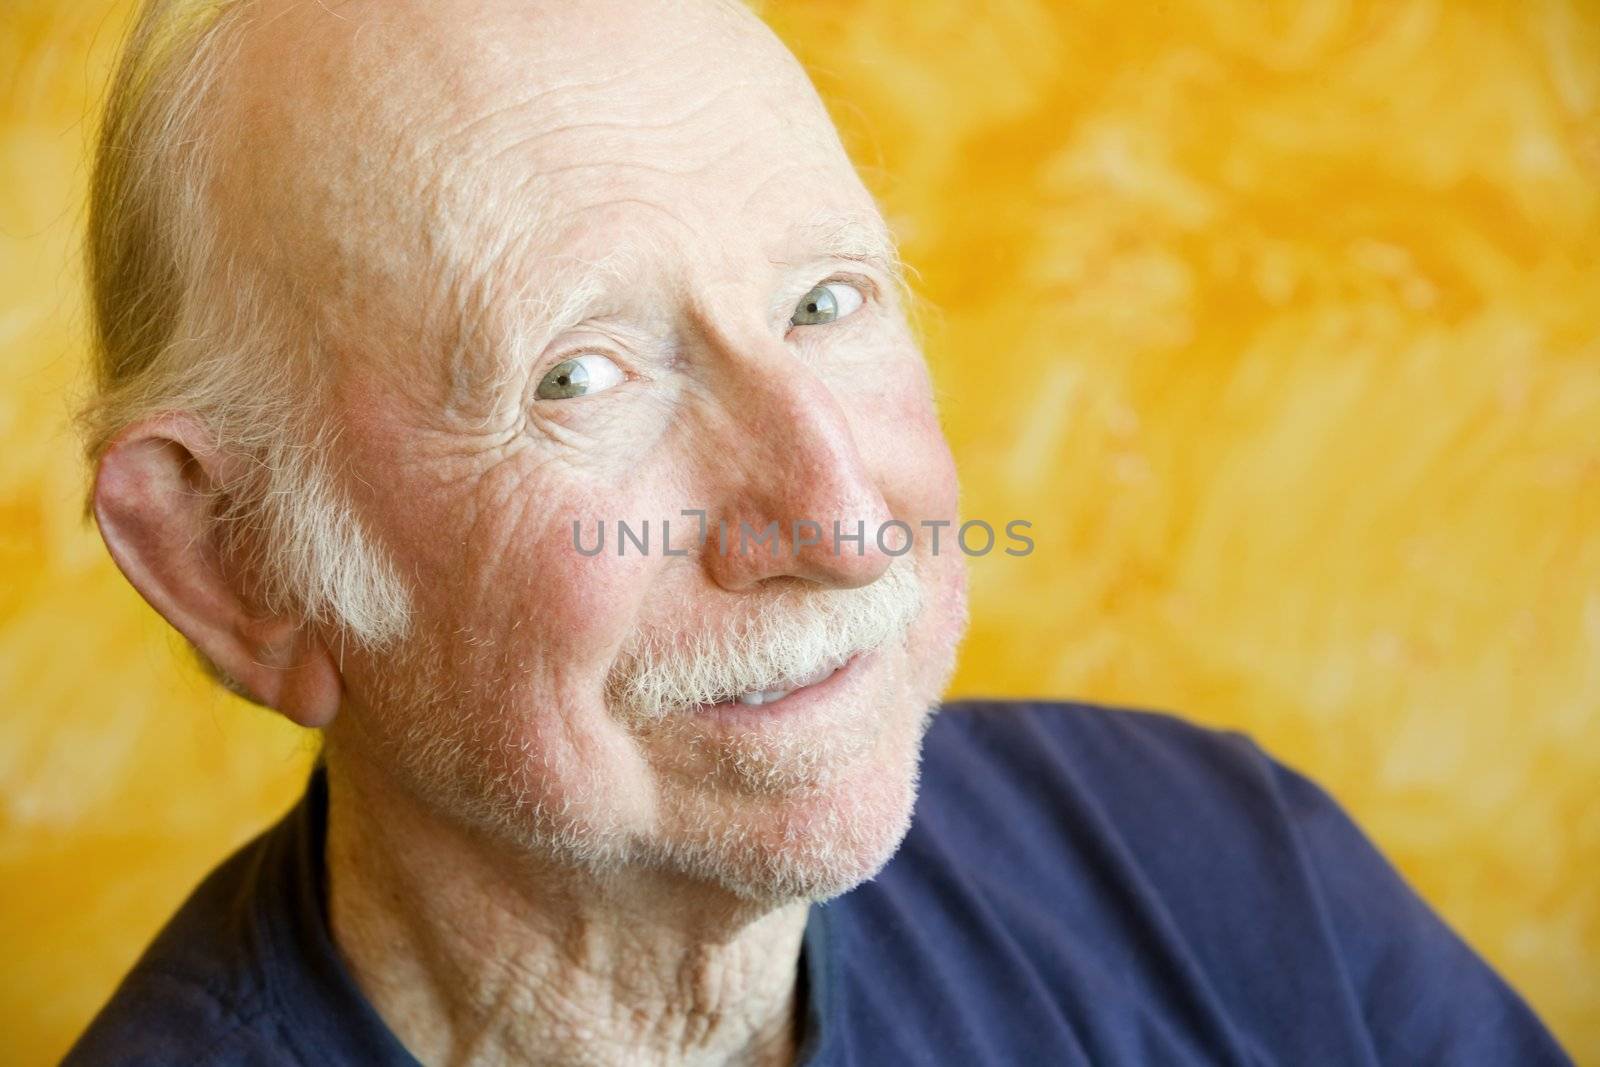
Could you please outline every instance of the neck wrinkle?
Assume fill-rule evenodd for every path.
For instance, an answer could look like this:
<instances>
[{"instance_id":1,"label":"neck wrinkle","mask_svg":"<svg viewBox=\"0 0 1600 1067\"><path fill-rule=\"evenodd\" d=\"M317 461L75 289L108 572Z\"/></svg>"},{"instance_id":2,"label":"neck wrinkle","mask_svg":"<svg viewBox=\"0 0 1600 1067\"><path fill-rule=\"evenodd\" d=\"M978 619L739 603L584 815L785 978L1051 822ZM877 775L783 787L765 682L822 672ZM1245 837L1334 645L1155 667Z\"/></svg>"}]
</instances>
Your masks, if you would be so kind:
<instances>
[{"instance_id":1,"label":"neck wrinkle","mask_svg":"<svg viewBox=\"0 0 1600 1067\"><path fill-rule=\"evenodd\" d=\"M808 908L804 902L763 907L720 889L652 872L628 872L604 881L525 856L506 856L420 809L398 790L374 788L360 767L329 755L327 862L329 930L357 984L398 1039L424 1064L516 1063L567 1064L790 1064L795 1058L803 1012L795 987Z\"/></svg>"}]
</instances>

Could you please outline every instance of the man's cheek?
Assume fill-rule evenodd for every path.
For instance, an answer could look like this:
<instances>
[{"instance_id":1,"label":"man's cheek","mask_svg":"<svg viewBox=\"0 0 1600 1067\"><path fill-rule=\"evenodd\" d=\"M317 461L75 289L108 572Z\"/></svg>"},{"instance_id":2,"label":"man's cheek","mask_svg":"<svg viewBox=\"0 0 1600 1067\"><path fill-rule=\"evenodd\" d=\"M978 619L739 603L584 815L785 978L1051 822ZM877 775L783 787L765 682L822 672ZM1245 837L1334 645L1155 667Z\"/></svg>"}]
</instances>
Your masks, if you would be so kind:
<instances>
[{"instance_id":1,"label":"man's cheek","mask_svg":"<svg viewBox=\"0 0 1600 1067\"><path fill-rule=\"evenodd\" d=\"M893 516L910 527L912 555L925 596L923 628L956 614L965 619L965 573L957 543L959 524L959 483L956 467L931 397L926 376L919 367L903 369L881 396L881 405L872 419L862 421L858 442ZM959 623L940 623L938 640L945 641L944 632Z\"/></svg>"},{"instance_id":2,"label":"man's cheek","mask_svg":"<svg viewBox=\"0 0 1600 1067\"><path fill-rule=\"evenodd\" d=\"M914 523L955 519L958 499L958 484L955 464L934 409L915 393L900 396L880 421L883 431L874 433L873 445L879 482L896 517ZM918 530L918 537L928 536L926 532Z\"/></svg>"},{"instance_id":3,"label":"man's cheek","mask_svg":"<svg viewBox=\"0 0 1600 1067\"><path fill-rule=\"evenodd\" d=\"M515 566L501 569L500 583L506 599L500 633L519 642L545 657L548 673L569 680L604 672L635 624L640 603L657 561L639 552L618 555L613 522L592 508L562 510L541 529L538 539L523 552ZM604 545L597 545L603 527Z\"/></svg>"},{"instance_id":4,"label":"man's cheek","mask_svg":"<svg viewBox=\"0 0 1600 1067\"><path fill-rule=\"evenodd\" d=\"M631 554L618 557L607 519L606 551L592 553L596 511L587 504L549 514L534 536L524 523L522 543L511 545L499 561L494 582L495 610L461 622L471 635L463 639L457 664L476 664L470 675L484 698L482 711L496 721L484 724L483 734L501 737L486 757L500 763L501 773L518 775L536 799L562 804L583 795L583 785L602 767L637 776L640 760L625 731L605 712L605 681L617 650L631 633L656 560Z\"/></svg>"}]
</instances>

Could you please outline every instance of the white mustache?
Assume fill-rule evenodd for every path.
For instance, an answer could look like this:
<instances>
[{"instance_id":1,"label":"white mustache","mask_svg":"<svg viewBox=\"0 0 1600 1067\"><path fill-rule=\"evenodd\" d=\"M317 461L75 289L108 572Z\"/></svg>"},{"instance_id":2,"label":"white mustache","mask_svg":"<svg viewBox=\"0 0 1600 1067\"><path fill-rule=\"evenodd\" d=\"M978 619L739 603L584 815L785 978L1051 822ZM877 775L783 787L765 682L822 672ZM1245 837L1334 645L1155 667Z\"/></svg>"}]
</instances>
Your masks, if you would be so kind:
<instances>
[{"instance_id":1,"label":"white mustache","mask_svg":"<svg viewBox=\"0 0 1600 1067\"><path fill-rule=\"evenodd\" d=\"M700 705L721 703L744 693L796 688L809 678L905 636L922 607L922 587L910 564L897 559L876 581L857 589L786 589L720 633L699 632L687 642L643 635L628 643L607 678L607 692L613 704L629 716L656 719Z\"/></svg>"}]
</instances>

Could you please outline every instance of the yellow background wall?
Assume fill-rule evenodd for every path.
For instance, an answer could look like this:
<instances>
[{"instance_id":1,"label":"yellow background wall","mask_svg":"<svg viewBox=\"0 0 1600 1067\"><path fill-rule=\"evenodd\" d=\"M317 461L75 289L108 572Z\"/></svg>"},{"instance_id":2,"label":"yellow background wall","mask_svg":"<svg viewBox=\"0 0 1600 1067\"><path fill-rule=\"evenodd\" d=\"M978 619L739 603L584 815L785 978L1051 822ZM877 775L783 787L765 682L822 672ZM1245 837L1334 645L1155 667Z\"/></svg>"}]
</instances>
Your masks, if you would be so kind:
<instances>
[{"instance_id":1,"label":"yellow background wall","mask_svg":"<svg viewBox=\"0 0 1600 1067\"><path fill-rule=\"evenodd\" d=\"M930 306L923 323L973 516L1033 520L1036 554L980 561L959 693L1070 695L1178 709L1207 722L1239 727L1333 789L1430 900L1532 1000L1579 1059L1600 1064L1600 79L1600 6L1589 0L1129 4L1123 0L772 0L764 11L813 69L899 230ZM0 7L0 905L0 1061L51 1063L197 877L291 802L315 742L206 686L161 623L124 584L77 513L81 476L65 419L84 358L77 241L91 105L129 11L124 0L5 0Z\"/></svg>"}]
</instances>

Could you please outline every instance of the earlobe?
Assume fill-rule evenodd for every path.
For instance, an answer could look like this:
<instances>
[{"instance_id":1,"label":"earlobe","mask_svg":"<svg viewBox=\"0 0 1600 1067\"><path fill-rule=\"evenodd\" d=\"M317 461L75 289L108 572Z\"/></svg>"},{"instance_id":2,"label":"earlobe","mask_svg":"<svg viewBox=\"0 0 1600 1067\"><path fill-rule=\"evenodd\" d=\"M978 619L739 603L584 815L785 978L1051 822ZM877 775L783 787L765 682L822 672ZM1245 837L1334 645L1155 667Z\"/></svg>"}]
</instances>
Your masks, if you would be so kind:
<instances>
[{"instance_id":1,"label":"earlobe","mask_svg":"<svg viewBox=\"0 0 1600 1067\"><path fill-rule=\"evenodd\" d=\"M235 472L198 421L184 416L169 416L127 428L104 452L97 469L91 509L114 562L146 601L251 698L308 727L325 727L337 711L343 689L336 661L304 620L262 614L251 605L247 577L229 564L216 521L219 499Z\"/></svg>"},{"instance_id":2,"label":"earlobe","mask_svg":"<svg viewBox=\"0 0 1600 1067\"><path fill-rule=\"evenodd\" d=\"M242 635L245 643L251 650L254 669L251 675L251 692L258 701L278 711L299 725L315 729L325 728L334 720L342 700L342 680L335 657L307 627L295 620L265 619L246 622Z\"/></svg>"}]
</instances>

